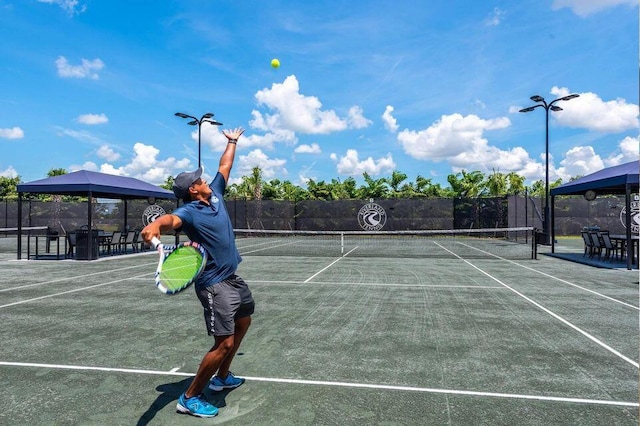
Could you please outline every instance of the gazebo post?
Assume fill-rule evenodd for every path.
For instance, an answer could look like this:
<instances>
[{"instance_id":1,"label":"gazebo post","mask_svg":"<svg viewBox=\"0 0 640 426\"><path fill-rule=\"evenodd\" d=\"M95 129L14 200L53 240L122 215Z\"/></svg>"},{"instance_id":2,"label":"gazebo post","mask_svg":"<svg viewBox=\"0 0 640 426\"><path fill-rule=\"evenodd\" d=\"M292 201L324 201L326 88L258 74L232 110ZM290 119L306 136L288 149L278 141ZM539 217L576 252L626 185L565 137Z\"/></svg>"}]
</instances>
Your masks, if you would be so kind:
<instances>
[{"instance_id":1,"label":"gazebo post","mask_svg":"<svg viewBox=\"0 0 640 426\"><path fill-rule=\"evenodd\" d=\"M93 234L92 225L93 220L92 217L92 192L90 189L88 192L87 210L88 226L87 225L88 230L87 239L87 259L92 261L93 257L93 243L92 238Z\"/></svg>"},{"instance_id":2,"label":"gazebo post","mask_svg":"<svg viewBox=\"0 0 640 426\"><path fill-rule=\"evenodd\" d=\"M632 269L633 259L630 254L633 253L634 249L631 233L631 187L628 181L625 185L625 203L626 213L625 217L626 235L627 259L627 269L630 270Z\"/></svg>"},{"instance_id":3,"label":"gazebo post","mask_svg":"<svg viewBox=\"0 0 640 426\"><path fill-rule=\"evenodd\" d=\"M550 228L551 248L551 252L555 254L555 216L554 211L555 213L555 196L551 195L550 217Z\"/></svg>"},{"instance_id":4,"label":"gazebo post","mask_svg":"<svg viewBox=\"0 0 640 426\"><path fill-rule=\"evenodd\" d=\"M18 194L18 211L17 216L18 214L17 231L17 260L21 260L22 246L22 194L20 191Z\"/></svg>"}]
</instances>

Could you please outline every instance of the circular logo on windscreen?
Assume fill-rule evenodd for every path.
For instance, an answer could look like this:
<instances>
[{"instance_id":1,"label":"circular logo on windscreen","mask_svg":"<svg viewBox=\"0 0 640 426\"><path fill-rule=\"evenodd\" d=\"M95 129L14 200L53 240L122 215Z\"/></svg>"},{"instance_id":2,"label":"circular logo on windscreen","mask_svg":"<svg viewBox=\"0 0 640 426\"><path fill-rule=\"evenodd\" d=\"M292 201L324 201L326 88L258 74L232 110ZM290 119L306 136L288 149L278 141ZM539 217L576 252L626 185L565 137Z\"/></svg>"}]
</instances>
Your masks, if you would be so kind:
<instances>
[{"instance_id":1,"label":"circular logo on windscreen","mask_svg":"<svg viewBox=\"0 0 640 426\"><path fill-rule=\"evenodd\" d=\"M361 208L358 213L358 221L361 228L368 231L377 231L382 229L386 223L387 216L384 208L377 204L372 202L370 202Z\"/></svg>"},{"instance_id":2,"label":"circular logo on windscreen","mask_svg":"<svg viewBox=\"0 0 640 426\"><path fill-rule=\"evenodd\" d=\"M630 204L631 216L631 229L632 233L637 234L640 229L640 197L636 195L633 200ZM624 228L626 228L626 206L622 208L620 215L620 220Z\"/></svg>"},{"instance_id":3,"label":"circular logo on windscreen","mask_svg":"<svg viewBox=\"0 0 640 426\"><path fill-rule=\"evenodd\" d=\"M146 226L153 222L160 216L166 214L165 210L161 206L157 205L149 205L144 211L142 216L142 220L145 227Z\"/></svg>"}]
</instances>

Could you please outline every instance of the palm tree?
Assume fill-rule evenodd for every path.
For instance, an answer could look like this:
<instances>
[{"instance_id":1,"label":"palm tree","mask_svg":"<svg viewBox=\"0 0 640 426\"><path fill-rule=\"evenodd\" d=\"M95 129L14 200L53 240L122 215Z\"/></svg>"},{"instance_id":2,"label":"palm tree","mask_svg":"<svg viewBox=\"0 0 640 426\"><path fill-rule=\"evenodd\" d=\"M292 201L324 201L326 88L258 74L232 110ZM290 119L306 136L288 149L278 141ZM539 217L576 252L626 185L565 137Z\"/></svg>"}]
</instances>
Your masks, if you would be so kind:
<instances>
[{"instance_id":1,"label":"palm tree","mask_svg":"<svg viewBox=\"0 0 640 426\"><path fill-rule=\"evenodd\" d=\"M361 186L358 191L358 194L361 199L379 199L386 198L387 194L389 193L389 189L387 185L387 179L384 178L376 179L371 178L367 172L363 172L363 177L366 183L366 185Z\"/></svg>"},{"instance_id":2,"label":"palm tree","mask_svg":"<svg viewBox=\"0 0 640 426\"><path fill-rule=\"evenodd\" d=\"M392 172L392 176L386 179L386 181L391 188L391 193L389 194L391 198L400 198L402 195L400 189L400 184L407 179L407 175L399 171L396 170Z\"/></svg>"},{"instance_id":3,"label":"palm tree","mask_svg":"<svg viewBox=\"0 0 640 426\"><path fill-rule=\"evenodd\" d=\"M432 184L432 179L428 178L418 175L416 179L416 189L419 194L423 196L432 197L441 197L452 196L452 190L443 189L440 184Z\"/></svg>"},{"instance_id":4,"label":"palm tree","mask_svg":"<svg viewBox=\"0 0 640 426\"><path fill-rule=\"evenodd\" d=\"M312 179L310 179L307 184L307 190L310 199L321 200L326 200L331 199L331 190L329 186L323 181L319 181L317 182Z\"/></svg>"},{"instance_id":5,"label":"palm tree","mask_svg":"<svg viewBox=\"0 0 640 426\"><path fill-rule=\"evenodd\" d=\"M263 184L262 177L262 173L261 169L257 166L252 168L251 176L248 179L251 190L252 189L254 200L262 200L262 188Z\"/></svg>"},{"instance_id":6,"label":"palm tree","mask_svg":"<svg viewBox=\"0 0 640 426\"><path fill-rule=\"evenodd\" d=\"M545 184L543 180L537 180L532 183L528 190L529 196L534 197L544 197L545 195Z\"/></svg>"},{"instance_id":7,"label":"palm tree","mask_svg":"<svg viewBox=\"0 0 640 426\"><path fill-rule=\"evenodd\" d=\"M479 171L467 172L463 170L455 175L449 174L447 179L455 195L463 197L476 197L482 194L484 188L482 184L484 179L483 173Z\"/></svg>"},{"instance_id":8,"label":"palm tree","mask_svg":"<svg viewBox=\"0 0 640 426\"><path fill-rule=\"evenodd\" d=\"M506 194L508 185L507 180L507 176L499 172L494 169L492 174L487 177L486 184L490 196L501 196Z\"/></svg>"},{"instance_id":9,"label":"palm tree","mask_svg":"<svg viewBox=\"0 0 640 426\"><path fill-rule=\"evenodd\" d=\"M10 199L13 200L17 200L18 196L17 195L17 186L21 181L20 177L11 178L0 176L0 198Z\"/></svg>"},{"instance_id":10,"label":"palm tree","mask_svg":"<svg viewBox=\"0 0 640 426\"><path fill-rule=\"evenodd\" d=\"M265 183L262 190L262 195L265 199L278 200L283 200L282 186L282 182L277 178Z\"/></svg>"},{"instance_id":11,"label":"palm tree","mask_svg":"<svg viewBox=\"0 0 640 426\"><path fill-rule=\"evenodd\" d=\"M164 183L159 186L161 187L168 190L172 190L172 189L174 182L174 177L170 175L166 178L166 179Z\"/></svg>"},{"instance_id":12,"label":"palm tree","mask_svg":"<svg viewBox=\"0 0 640 426\"><path fill-rule=\"evenodd\" d=\"M295 185L291 182L287 180L282 183L282 192L284 200L297 201L306 199L310 198L308 192L303 188L299 186Z\"/></svg>"}]
</instances>

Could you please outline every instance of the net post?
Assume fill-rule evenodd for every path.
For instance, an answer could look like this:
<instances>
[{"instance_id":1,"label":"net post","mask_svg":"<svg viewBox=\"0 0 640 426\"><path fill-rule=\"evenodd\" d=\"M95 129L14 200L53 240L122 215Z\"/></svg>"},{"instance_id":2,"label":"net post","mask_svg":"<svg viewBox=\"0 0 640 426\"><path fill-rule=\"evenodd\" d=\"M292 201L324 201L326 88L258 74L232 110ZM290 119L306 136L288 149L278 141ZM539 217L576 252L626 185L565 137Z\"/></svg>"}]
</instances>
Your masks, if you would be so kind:
<instances>
[{"instance_id":1,"label":"net post","mask_svg":"<svg viewBox=\"0 0 640 426\"><path fill-rule=\"evenodd\" d=\"M342 232L340 233L341 239L341 255L344 256L344 232Z\"/></svg>"}]
</instances>

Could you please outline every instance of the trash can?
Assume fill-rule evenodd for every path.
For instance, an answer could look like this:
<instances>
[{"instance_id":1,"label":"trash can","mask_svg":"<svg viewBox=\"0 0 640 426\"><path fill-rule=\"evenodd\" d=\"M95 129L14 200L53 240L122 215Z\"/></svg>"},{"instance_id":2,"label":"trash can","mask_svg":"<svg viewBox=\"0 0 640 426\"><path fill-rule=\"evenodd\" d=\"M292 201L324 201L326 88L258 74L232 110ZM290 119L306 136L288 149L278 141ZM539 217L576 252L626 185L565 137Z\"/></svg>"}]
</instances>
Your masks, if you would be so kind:
<instances>
[{"instance_id":1,"label":"trash can","mask_svg":"<svg viewBox=\"0 0 640 426\"><path fill-rule=\"evenodd\" d=\"M550 235L544 232L539 230L535 230L535 239L536 244L541 245L551 245L550 239Z\"/></svg>"},{"instance_id":2,"label":"trash can","mask_svg":"<svg viewBox=\"0 0 640 426\"><path fill-rule=\"evenodd\" d=\"M99 246L99 235L98 230L91 230L91 254L89 251L89 231L85 229L79 229L75 231L76 233L76 259L81 260L92 260L98 258Z\"/></svg>"}]
</instances>

